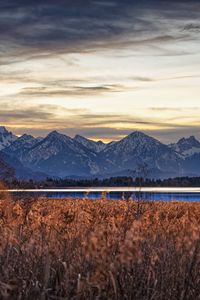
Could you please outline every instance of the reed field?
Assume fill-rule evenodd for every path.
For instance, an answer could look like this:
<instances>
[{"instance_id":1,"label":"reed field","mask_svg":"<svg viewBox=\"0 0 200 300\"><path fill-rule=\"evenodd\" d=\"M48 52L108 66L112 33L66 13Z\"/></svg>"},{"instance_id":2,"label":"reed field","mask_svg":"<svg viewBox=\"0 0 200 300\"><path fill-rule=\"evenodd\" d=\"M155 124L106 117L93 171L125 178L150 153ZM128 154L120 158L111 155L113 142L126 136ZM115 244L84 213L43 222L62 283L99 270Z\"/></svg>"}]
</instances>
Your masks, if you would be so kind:
<instances>
[{"instance_id":1,"label":"reed field","mask_svg":"<svg viewBox=\"0 0 200 300\"><path fill-rule=\"evenodd\" d=\"M200 203L187 203L165 202L147 203L131 201L107 201L103 196L101 200L93 201L85 199L63 200L52 200L43 198L14 200L6 193L0 193L0 299L24 300L69 299L143 299L154 300L200 299Z\"/></svg>"}]
</instances>

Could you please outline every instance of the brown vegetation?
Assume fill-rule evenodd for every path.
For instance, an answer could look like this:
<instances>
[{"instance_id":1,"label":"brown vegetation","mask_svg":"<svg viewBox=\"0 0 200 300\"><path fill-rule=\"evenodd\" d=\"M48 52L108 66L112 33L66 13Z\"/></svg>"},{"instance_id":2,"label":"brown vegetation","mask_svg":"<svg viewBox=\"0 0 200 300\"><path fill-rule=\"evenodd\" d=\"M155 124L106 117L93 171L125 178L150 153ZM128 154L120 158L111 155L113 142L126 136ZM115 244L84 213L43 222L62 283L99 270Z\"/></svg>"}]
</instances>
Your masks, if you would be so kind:
<instances>
[{"instance_id":1,"label":"brown vegetation","mask_svg":"<svg viewBox=\"0 0 200 300\"><path fill-rule=\"evenodd\" d=\"M107 201L71 200L25 199L21 201L13 201L1 193L0 208L0 299L24 300L51 299L168 299L200 299L200 203L147 203L142 205L139 210L136 203L132 201Z\"/></svg>"}]
</instances>

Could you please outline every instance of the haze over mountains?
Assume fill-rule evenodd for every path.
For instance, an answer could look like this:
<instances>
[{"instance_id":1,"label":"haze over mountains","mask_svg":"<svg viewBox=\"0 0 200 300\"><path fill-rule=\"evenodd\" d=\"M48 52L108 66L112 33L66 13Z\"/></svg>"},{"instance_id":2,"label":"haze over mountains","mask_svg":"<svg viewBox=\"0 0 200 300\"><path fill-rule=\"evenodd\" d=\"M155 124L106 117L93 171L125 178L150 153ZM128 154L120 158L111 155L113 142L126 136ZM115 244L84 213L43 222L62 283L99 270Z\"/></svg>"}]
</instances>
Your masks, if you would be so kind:
<instances>
[{"instance_id":1,"label":"haze over mountains","mask_svg":"<svg viewBox=\"0 0 200 300\"><path fill-rule=\"evenodd\" d=\"M90 140L78 135L72 138L56 131L51 132L44 138L34 138L33 136L25 134L20 137L15 136L4 127L0 127L0 177L9 178L15 177L19 179L40 179L48 177L58 177L62 178L69 177L93 177L126 176L145 176L153 178L162 178L180 176L200 176L200 143L195 137L183 138L174 144L166 145L155 139L141 132L135 131L121 140L107 144ZM145 174L141 174L140 166L145 164Z\"/></svg>"}]
</instances>

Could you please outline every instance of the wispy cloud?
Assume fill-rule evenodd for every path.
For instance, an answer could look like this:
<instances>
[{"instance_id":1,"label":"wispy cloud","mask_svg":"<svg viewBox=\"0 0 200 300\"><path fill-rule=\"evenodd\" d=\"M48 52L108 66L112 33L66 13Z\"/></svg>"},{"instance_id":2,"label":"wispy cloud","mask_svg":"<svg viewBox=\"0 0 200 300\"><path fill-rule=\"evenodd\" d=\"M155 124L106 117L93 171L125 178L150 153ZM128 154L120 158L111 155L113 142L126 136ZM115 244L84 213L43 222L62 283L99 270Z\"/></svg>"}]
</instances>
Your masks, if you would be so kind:
<instances>
[{"instance_id":1,"label":"wispy cloud","mask_svg":"<svg viewBox=\"0 0 200 300\"><path fill-rule=\"evenodd\" d=\"M29 133L35 135L45 135L51 131L56 129L68 135L73 136L78 133L86 136L89 138L101 138L105 140L116 140L121 138L125 135L131 133L132 131L140 129L162 140L169 139L170 134L172 138L179 138L178 134L199 133L199 124L183 125L175 122L171 123L170 120L160 121L150 117L144 121L142 118L127 114L102 114L104 113L95 114L89 111L84 108L80 109L68 109L62 106L50 105L32 105L25 108L20 107L14 111L11 106L5 104L0 113L0 117L2 124L6 125L17 134Z\"/></svg>"},{"instance_id":2,"label":"wispy cloud","mask_svg":"<svg viewBox=\"0 0 200 300\"><path fill-rule=\"evenodd\" d=\"M50 130L56 128L71 135L75 133L82 133L90 137L118 138L138 128L165 137L196 131L198 108L198 81L200 77L198 73L199 37L199 15L200 3L196 0L170 1L146 0L142 1L124 0L75 0L43 0L39 1L29 0L8 0L0 2L0 103L1 107L0 114L1 122L16 129L18 134L27 129L30 133L45 134ZM138 115L136 108L140 107L144 112L148 105L149 110ZM190 108L184 108L187 96L190 103ZM174 100L178 98L176 107L171 107ZM58 103L58 105L47 105L46 103ZM164 116L171 113L171 118ZM152 114L159 114L159 118L154 116ZM60 106L65 100L65 106ZM188 119L187 112L191 112ZM176 97L171 94L176 92ZM187 83L187 91L184 90ZM75 108L71 110L73 103Z\"/></svg>"},{"instance_id":3,"label":"wispy cloud","mask_svg":"<svg viewBox=\"0 0 200 300\"><path fill-rule=\"evenodd\" d=\"M120 85L116 85L112 84L114 85L109 85L89 86L69 86L62 89L54 89L46 87L39 87L25 88L20 91L22 92L19 92L18 96L33 97L42 97L69 96L86 96L100 95L105 93L122 92L128 90L128 87L127 87Z\"/></svg>"},{"instance_id":4,"label":"wispy cloud","mask_svg":"<svg viewBox=\"0 0 200 300\"><path fill-rule=\"evenodd\" d=\"M150 110L160 112L166 111L171 112L180 112L178 111L187 112L185 113L190 112L196 113L194 112L200 111L200 107L182 107L176 106L178 107L151 107Z\"/></svg>"}]
</instances>

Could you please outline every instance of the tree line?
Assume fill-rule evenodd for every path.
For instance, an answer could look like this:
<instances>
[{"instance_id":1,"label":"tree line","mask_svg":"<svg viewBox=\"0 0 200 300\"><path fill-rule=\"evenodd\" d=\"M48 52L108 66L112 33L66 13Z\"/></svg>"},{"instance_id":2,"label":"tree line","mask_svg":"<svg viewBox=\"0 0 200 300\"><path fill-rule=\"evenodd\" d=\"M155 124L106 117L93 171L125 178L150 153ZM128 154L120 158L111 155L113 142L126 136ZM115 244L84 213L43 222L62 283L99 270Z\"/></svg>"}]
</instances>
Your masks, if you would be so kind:
<instances>
[{"instance_id":1,"label":"tree line","mask_svg":"<svg viewBox=\"0 0 200 300\"><path fill-rule=\"evenodd\" d=\"M125 177L113 177L102 179L97 178L83 179L73 179L69 178L63 179L58 179L48 178L45 180L40 181L32 180L19 180L15 179L11 181L5 182L6 185L11 188L51 188L55 187L59 188L72 187L104 187L102 186L109 187L141 187L139 186L148 187L200 187L200 177L180 177L164 179L152 179L140 177L132 178L134 177L129 177L123 176Z\"/></svg>"}]
</instances>

